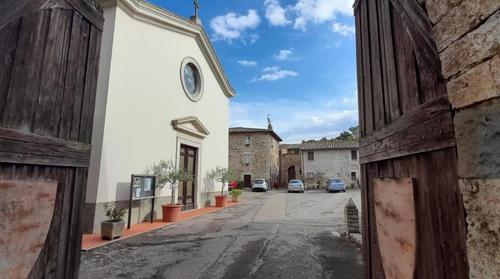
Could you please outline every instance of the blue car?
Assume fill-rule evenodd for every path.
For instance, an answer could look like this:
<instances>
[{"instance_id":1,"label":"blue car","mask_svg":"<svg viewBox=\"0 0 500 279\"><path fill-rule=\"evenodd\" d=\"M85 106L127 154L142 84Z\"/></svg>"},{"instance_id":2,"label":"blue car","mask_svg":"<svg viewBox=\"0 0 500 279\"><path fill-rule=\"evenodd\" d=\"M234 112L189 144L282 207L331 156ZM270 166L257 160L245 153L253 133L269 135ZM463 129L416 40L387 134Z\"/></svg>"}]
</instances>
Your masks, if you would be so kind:
<instances>
[{"instance_id":1,"label":"blue car","mask_svg":"<svg viewBox=\"0 0 500 279\"><path fill-rule=\"evenodd\" d=\"M329 179L327 183L327 190L329 193L336 192L344 192L346 191L346 187L344 182L342 180L338 179Z\"/></svg>"}]
</instances>

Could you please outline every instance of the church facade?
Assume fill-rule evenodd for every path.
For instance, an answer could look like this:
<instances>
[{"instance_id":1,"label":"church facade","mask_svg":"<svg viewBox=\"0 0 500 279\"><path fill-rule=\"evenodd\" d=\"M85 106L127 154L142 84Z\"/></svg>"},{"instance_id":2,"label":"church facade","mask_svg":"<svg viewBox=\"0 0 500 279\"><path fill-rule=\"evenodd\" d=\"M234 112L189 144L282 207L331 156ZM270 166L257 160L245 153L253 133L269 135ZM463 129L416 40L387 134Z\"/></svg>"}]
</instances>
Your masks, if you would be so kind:
<instances>
[{"instance_id":1,"label":"church facade","mask_svg":"<svg viewBox=\"0 0 500 279\"><path fill-rule=\"evenodd\" d=\"M214 196L221 191L221 185L209 178L208 173L217 166L228 167L228 143L229 99L236 95L198 18L185 19L142 0L102 0L105 22L102 41L92 145L91 164L89 171L83 227L85 232L98 231L100 222L105 219L104 206L114 203L119 207L128 207L132 174L145 174L150 166L162 159L174 162L180 168L190 169L194 174L194 181L179 186L175 193L177 200L184 205L184 209L201 208L214 202ZM132 224L142 222L148 218L151 207L151 199L133 201ZM155 218L161 218L161 205L170 203L170 189L166 187L156 193L156 199L154 208Z\"/></svg>"}]
</instances>

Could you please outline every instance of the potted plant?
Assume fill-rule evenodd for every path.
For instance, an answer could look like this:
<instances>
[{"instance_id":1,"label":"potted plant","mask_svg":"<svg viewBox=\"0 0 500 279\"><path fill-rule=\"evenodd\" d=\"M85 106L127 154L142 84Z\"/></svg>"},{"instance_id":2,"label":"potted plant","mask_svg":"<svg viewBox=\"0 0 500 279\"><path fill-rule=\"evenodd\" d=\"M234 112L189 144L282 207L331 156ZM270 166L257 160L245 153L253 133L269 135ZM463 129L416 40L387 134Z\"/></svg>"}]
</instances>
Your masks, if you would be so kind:
<instances>
[{"instance_id":1,"label":"potted plant","mask_svg":"<svg viewBox=\"0 0 500 279\"><path fill-rule=\"evenodd\" d=\"M225 207L227 203L227 195L224 195L224 190L226 183L237 179L237 177L235 173L231 170L227 168L216 167L212 172L211 176L218 182L222 183L221 194L215 196L216 200L216 207Z\"/></svg>"},{"instance_id":2,"label":"potted plant","mask_svg":"<svg viewBox=\"0 0 500 279\"><path fill-rule=\"evenodd\" d=\"M116 207L114 202L111 206L105 205L105 213L108 220L101 222L101 235L102 239L112 240L121 236L123 233L125 223L123 219L124 215L125 215L126 211L125 209L120 209Z\"/></svg>"},{"instance_id":3,"label":"potted plant","mask_svg":"<svg viewBox=\"0 0 500 279\"><path fill-rule=\"evenodd\" d=\"M233 189L230 192L231 197L232 195L232 201L234 202L238 202L238 198L243 192L239 189Z\"/></svg>"},{"instance_id":4,"label":"potted plant","mask_svg":"<svg viewBox=\"0 0 500 279\"><path fill-rule=\"evenodd\" d=\"M182 205L176 202L175 190L177 187L178 181L188 181L192 180L192 176L187 172L183 170L178 169L172 161L159 160L159 162L154 164L150 169L150 173L156 176L157 186L160 190L168 184L171 190L171 203L167 205L162 205L162 222L174 222L179 220Z\"/></svg>"}]
</instances>

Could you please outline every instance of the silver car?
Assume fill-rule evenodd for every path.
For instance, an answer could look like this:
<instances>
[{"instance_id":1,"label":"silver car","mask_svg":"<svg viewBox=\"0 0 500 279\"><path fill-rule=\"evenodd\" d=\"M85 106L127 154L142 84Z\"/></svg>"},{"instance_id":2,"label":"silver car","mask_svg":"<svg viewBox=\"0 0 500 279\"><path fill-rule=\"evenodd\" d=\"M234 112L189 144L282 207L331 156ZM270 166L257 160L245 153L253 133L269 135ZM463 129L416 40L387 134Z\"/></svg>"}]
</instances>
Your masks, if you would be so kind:
<instances>
[{"instance_id":1,"label":"silver car","mask_svg":"<svg viewBox=\"0 0 500 279\"><path fill-rule=\"evenodd\" d=\"M331 193L332 192L344 192L346 191L346 187L344 182L342 180L338 179L329 179L327 183L327 192Z\"/></svg>"},{"instance_id":2,"label":"silver car","mask_svg":"<svg viewBox=\"0 0 500 279\"><path fill-rule=\"evenodd\" d=\"M252 187L252 192L259 191L266 191L270 190L270 188L268 184L265 179L256 179L253 184Z\"/></svg>"},{"instance_id":3,"label":"silver car","mask_svg":"<svg viewBox=\"0 0 500 279\"><path fill-rule=\"evenodd\" d=\"M288 186L288 192L297 192L304 193L304 185L302 181L298 179L293 179L289 181Z\"/></svg>"}]
</instances>

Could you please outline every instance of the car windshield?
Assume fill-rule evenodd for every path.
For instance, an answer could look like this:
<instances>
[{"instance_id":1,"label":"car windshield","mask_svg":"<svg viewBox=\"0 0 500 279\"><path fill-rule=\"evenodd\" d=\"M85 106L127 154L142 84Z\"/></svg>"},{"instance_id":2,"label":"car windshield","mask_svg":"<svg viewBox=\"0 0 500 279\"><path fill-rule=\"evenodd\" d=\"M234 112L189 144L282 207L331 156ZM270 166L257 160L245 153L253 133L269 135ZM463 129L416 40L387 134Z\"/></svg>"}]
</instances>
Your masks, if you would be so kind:
<instances>
[{"instance_id":1,"label":"car windshield","mask_svg":"<svg viewBox=\"0 0 500 279\"><path fill-rule=\"evenodd\" d=\"M330 184L334 184L341 183L343 182L339 179L332 179L331 181L330 179Z\"/></svg>"},{"instance_id":2,"label":"car windshield","mask_svg":"<svg viewBox=\"0 0 500 279\"><path fill-rule=\"evenodd\" d=\"M265 181L263 180L258 180L260 179L256 180L255 179L255 184L264 184Z\"/></svg>"},{"instance_id":3,"label":"car windshield","mask_svg":"<svg viewBox=\"0 0 500 279\"><path fill-rule=\"evenodd\" d=\"M303 183L299 180L290 180L290 184L301 184Z\"/></svg>"}]
</instances>

